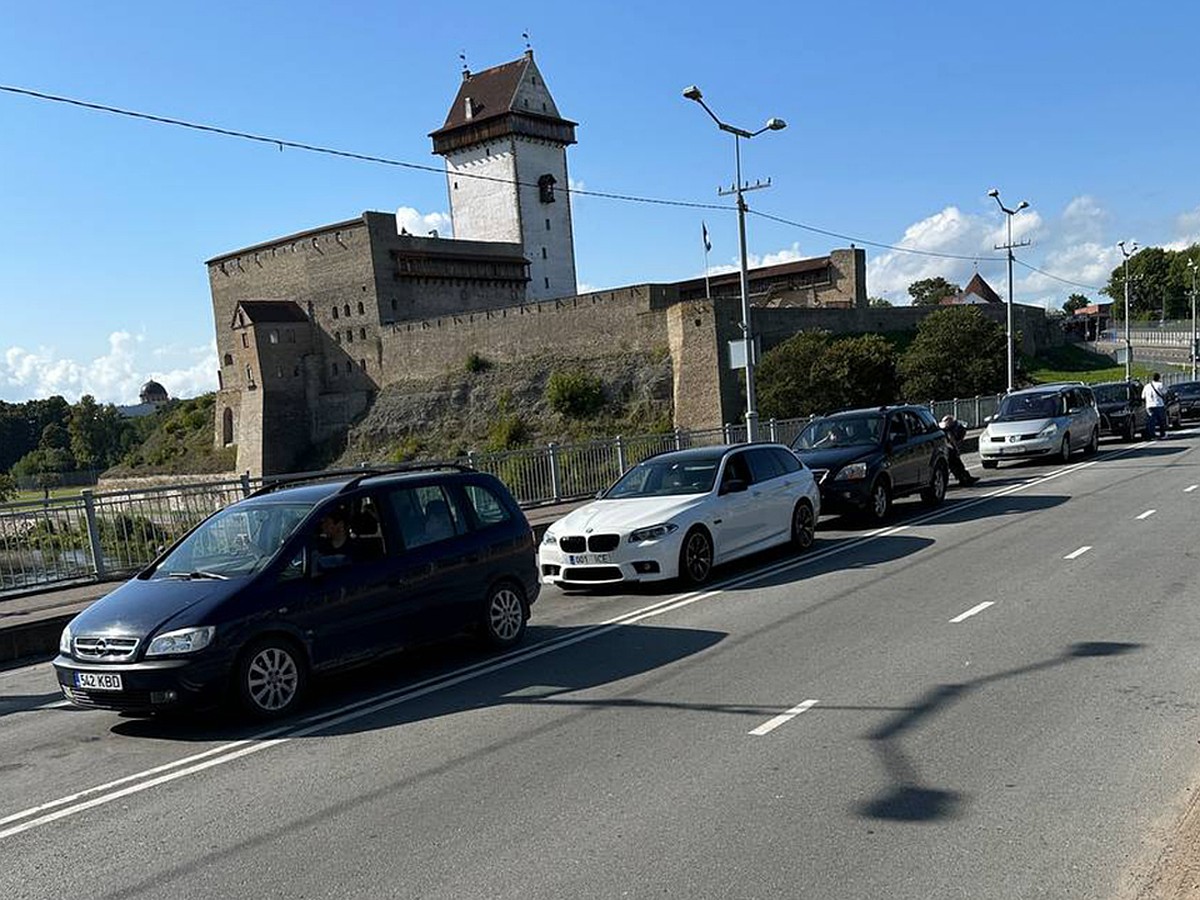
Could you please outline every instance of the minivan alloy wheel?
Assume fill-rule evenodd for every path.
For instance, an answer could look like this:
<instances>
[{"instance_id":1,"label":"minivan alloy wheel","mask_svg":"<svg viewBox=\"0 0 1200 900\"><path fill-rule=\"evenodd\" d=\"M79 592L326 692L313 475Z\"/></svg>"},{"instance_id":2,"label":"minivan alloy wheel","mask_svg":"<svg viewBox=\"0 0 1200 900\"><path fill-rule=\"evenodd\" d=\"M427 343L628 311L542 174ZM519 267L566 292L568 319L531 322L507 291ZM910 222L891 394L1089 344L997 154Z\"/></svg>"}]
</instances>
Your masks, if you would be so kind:
<instances>
[{"instance_id":1,"label":"minivan alloy wheel","mask_svg":"<svg viewBox=\"0 0 1200 900\"><path fill-rule=\"evenodd\" d=\"M255 645L248 650L240 670L240 685L244 702L251 712L264 716L279 715L295 706L304 686L305 672L295 650L282 641L266 640Z\"/></svg>"},{"instance_id":2,"label":"minivan alloy wheel","mask_svg":"<svg viewBox=\"0 0 1200 900\"><path fill-rule=\"evenodd\" d=\"M489 635L498 643L505 644L511 643L519 637L524 623L524 605L521 597L513 587L506 584L498 587L491 594L487 609Z\"/></svg>"}]
</instances>

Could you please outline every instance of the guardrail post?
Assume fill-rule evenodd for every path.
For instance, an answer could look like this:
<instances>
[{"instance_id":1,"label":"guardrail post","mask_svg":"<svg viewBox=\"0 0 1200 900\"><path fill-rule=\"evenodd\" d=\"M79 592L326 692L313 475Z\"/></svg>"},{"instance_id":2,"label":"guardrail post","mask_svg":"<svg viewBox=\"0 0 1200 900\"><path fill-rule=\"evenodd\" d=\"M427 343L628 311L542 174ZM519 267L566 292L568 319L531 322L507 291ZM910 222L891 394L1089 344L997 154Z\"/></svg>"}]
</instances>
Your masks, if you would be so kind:
<instances>
[{"instance_id":1,"label":"guardrail post","mask_svg":"<svg viewBox=\"0 0 1200 900\"><path fill-rule=\"evenodd\" d=\"M473 450L466 450L467 465L473 468L477 468L476 467L474 459L475 453Z\"/></svg>"},{"instance_id":2,"label":"guardrail post","mask_svg":"<svg viewBox=\"0 0 1200 900\"><path fill-rule=\"evenodd\" d=\"M674 432L674 442L675 450L679 450L683 449L682 435L680 427L675 427Z\"/></svg>"},{"instance_id":3,"label":"guardrail post","mask_svg":"<svg viewBox=\"0 0 1200 900\"><path fill-rule=\"evenodd\" d=\"M955 420L959 420L959 398L953 398L952 405L953 415Z\"/></svg>"},{"instance_id":4,"label":"guardrail post","mask_svg":"<svg viewBox=\"0 0 1200 900\"><path fill-rule=\"evenodd\" d=\"M250 475L248 470L241 474L240 478L243 497L248 497L251 492Z\"/></svg>"},{"instance_id":5,"label":"guardrail post","mask_svg":"<svg viewBox=\"0 0 1200 900\"><path fill-rule=\"evenodd\" d=\"M559 464L557 452L557 445L553 442L549 442L548 446L551 481L552 499L558 502L561 498Z\"/></svg>"},{"instance_id":6,"label":"guardrail post","mask_svg":"<svg viewBox=\"0 0 1200 900\"><path fill-rule=\"evenodd\" d=\"M95 508L94 495L92 490L86 489L81 492L84 503L85 514L91 562L94 574L97 581L103 580L106 573L103 554Z\"/></svg>"},{"instance_id":7,"label":"guardrail post","mask_svg":"<svg viewBox=\"0 0 1200 900\"><path fill-rule=\"evenodd\" d=\"M729 422L722 425L723 443L728 444L732 443L731 434L732 426Z\"/></svg>"},{"instance_id":8,"label":"guardrail post","mask_svg":"<svg viewBox=\"0 0 1200 900\"><path fill-rule=\"evenodd\" d=\"M617 435L615 439L615 446L619 473L623 474L626 469L626 463L624 446L621 435Z\"/></svg>"},{"instance_id":9,"label":"guardrail post","mask_svg":"<svg viewBox=\"0 0 1200 900\"><path fill-rule=\"evenodd\" d=\"M974 399L974 408L973 427L979 427L981 420L981 415L980 398L977 394Z\"/></svg>"},{"instance_id":10,"label":"guardrail post","mask_svg":"<svg viewBox=\"0 0 1200 900\"><path fill-rule=\"evenodd\" d=\"M768 420L769 433L771 442L778 442L777 431L777 424L776 419L773 417Z\"/></svg>"}]
</instances>

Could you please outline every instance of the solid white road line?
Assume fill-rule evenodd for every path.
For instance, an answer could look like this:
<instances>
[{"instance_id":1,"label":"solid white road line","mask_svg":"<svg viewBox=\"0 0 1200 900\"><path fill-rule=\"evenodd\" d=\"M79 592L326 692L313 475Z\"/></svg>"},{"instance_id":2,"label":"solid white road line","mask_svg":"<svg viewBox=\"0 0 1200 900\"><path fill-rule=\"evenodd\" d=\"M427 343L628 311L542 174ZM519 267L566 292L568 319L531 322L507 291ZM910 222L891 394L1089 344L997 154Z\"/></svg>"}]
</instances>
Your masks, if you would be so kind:
<instances>
[{"instance_id":1,"label":"solid white road line","mask_svg":"<svg viewBox=\"0 0 1200 900\"><path fill-rule=\"evenodd\" d=\"M749 732L748 735L759 736L765 735L816 705L819 701L815 699L808 699L784 713L773 718Z\"/></svg>"},{"instance_id":2,"label":"solid white road line","mask_svg":"<svg viewBox=\"0 0 1200 900\"><path fill-rule=\"evenodd\" d=\"M1081 556L1093 548L1089 545L1085 545L1062 558L1065 560L1073 560Z\"/></svg>"},{"instance_id":3,"label":"solid white road line","mask_svg":"<svg viewBox=\"0 0 1200 900\"><path fill-rule=\"evenodd\" d=\"M1142 520L1146 519L1155 514L1156 510L1154 509L1149 509L1136 517L1137 520Z\"/></svg>"},{"instance_id":4,"label":"solid white road line","mask_svg":"<svg viewBox=\"0 0 1200 900\"><path fill-rule=\"evenodd\" d=\"M953 624L959 623L972 616L976 615L992 605L995 601L984 601L954 618L948 621Z\"/></svg>"}]
</instances>

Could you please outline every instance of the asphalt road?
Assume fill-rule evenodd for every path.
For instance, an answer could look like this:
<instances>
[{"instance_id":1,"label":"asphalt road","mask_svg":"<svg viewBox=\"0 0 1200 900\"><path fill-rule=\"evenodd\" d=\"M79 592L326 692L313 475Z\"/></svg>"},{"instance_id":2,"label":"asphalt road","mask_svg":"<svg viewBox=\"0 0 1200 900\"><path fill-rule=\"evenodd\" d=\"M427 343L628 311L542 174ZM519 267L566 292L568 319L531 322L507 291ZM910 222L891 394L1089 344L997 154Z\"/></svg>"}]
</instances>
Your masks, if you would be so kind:
<instances>
[{"instance_id":1,"label":"asphalt road","mask_svg":"<svg viewBox=\"0 0 1200 900\"><path fill-rule=\"evenodd\" d=\"M1154 444L1103 444L1099 457L1062 466L1011 465L991 472L974 489L953 488L941 510L901 501L893 527L872 530L825 518L815 548L802 558L779 552L724 571L709 591L584 594L543 591L524 647L502 658L460 641L327 681L303 717L271 730L215 719L139 720L63 707L47 664L0 672L0 898L275 897L486 897L1123 898L1135 896L1200 780L1197 648L1200 637L1194 530L1200 502L1200 435L1193 429Z\"/></svg>"}]
</instances>

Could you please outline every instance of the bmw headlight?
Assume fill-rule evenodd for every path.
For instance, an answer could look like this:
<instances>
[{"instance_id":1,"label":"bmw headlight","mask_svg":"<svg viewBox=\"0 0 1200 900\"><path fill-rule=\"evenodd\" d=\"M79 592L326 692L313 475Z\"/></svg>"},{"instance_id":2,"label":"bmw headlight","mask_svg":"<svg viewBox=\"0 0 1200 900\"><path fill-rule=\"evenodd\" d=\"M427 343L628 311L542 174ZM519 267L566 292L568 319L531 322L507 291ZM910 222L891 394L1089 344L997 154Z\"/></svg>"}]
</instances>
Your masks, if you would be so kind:
<instances>
[{"instance_id":1,"label":"bmw headlight","mask_svg":"<svg viewBox=\"0 0 1200 900\"><path fill-rule=\"evenodd\" d=\"M866 478L867 472L867 466L865 462L852 463L842 468L835 477L835 480L839 481L862 480Z\"/></svg>"},{"instance_id":2,"label":"bmw headlight","mask_svg":"<svg viewBox=\"0 0 1200 900\"><path fill-rule=\"evenodd\" d=\"M63 628L60 638L59 653L66 655L70 655L72 651L72 633L69 625Z\"/></svg>"},{"instance_id":3,"label":"bmw headlight","mask_svg":"<svg viewBox=\"0 0 1200 900\"><path fill-rule=\"evenodd\" d=\"M544 535L541 543L548 546L554 546L558 544L557 538L552 531L548 530Z\"/></svg>"},{"instance_id":4,"label":"bmw headlight","mask_svg":"<svg viewBox=\"0 0 1200 900\"><path fill-rule=\"evenodd\" d=\"M1039 432L1039 437L1051 437L1057 433L1058 429L1058 424L1051 422Z\"/></svg>"},{"instance_id":5,"label":"bmw headlight","mask_svg":"<svg viewBox=\"0 0 1200 900\"><path fill-rule=\"evenodd\" d=\"M180 629L159 635L152 640L146 652L146 657L155 656L192 653L207 647L211 643L215 630L214 626L205 626Z\"/></svg>"},{"instance_id":6,"label":"bmw headlight","mask_svg":"<svg viewBox=\"0 0 1200 900\"><path fill-rule=\"evenodd\" d=\"M660 539L678 530L678 526L673 523L666 523L662 524L658 524L635 530L630 533L628 540L632 543L637 543L645 541Z\"/></svg>"}]
</instances>

